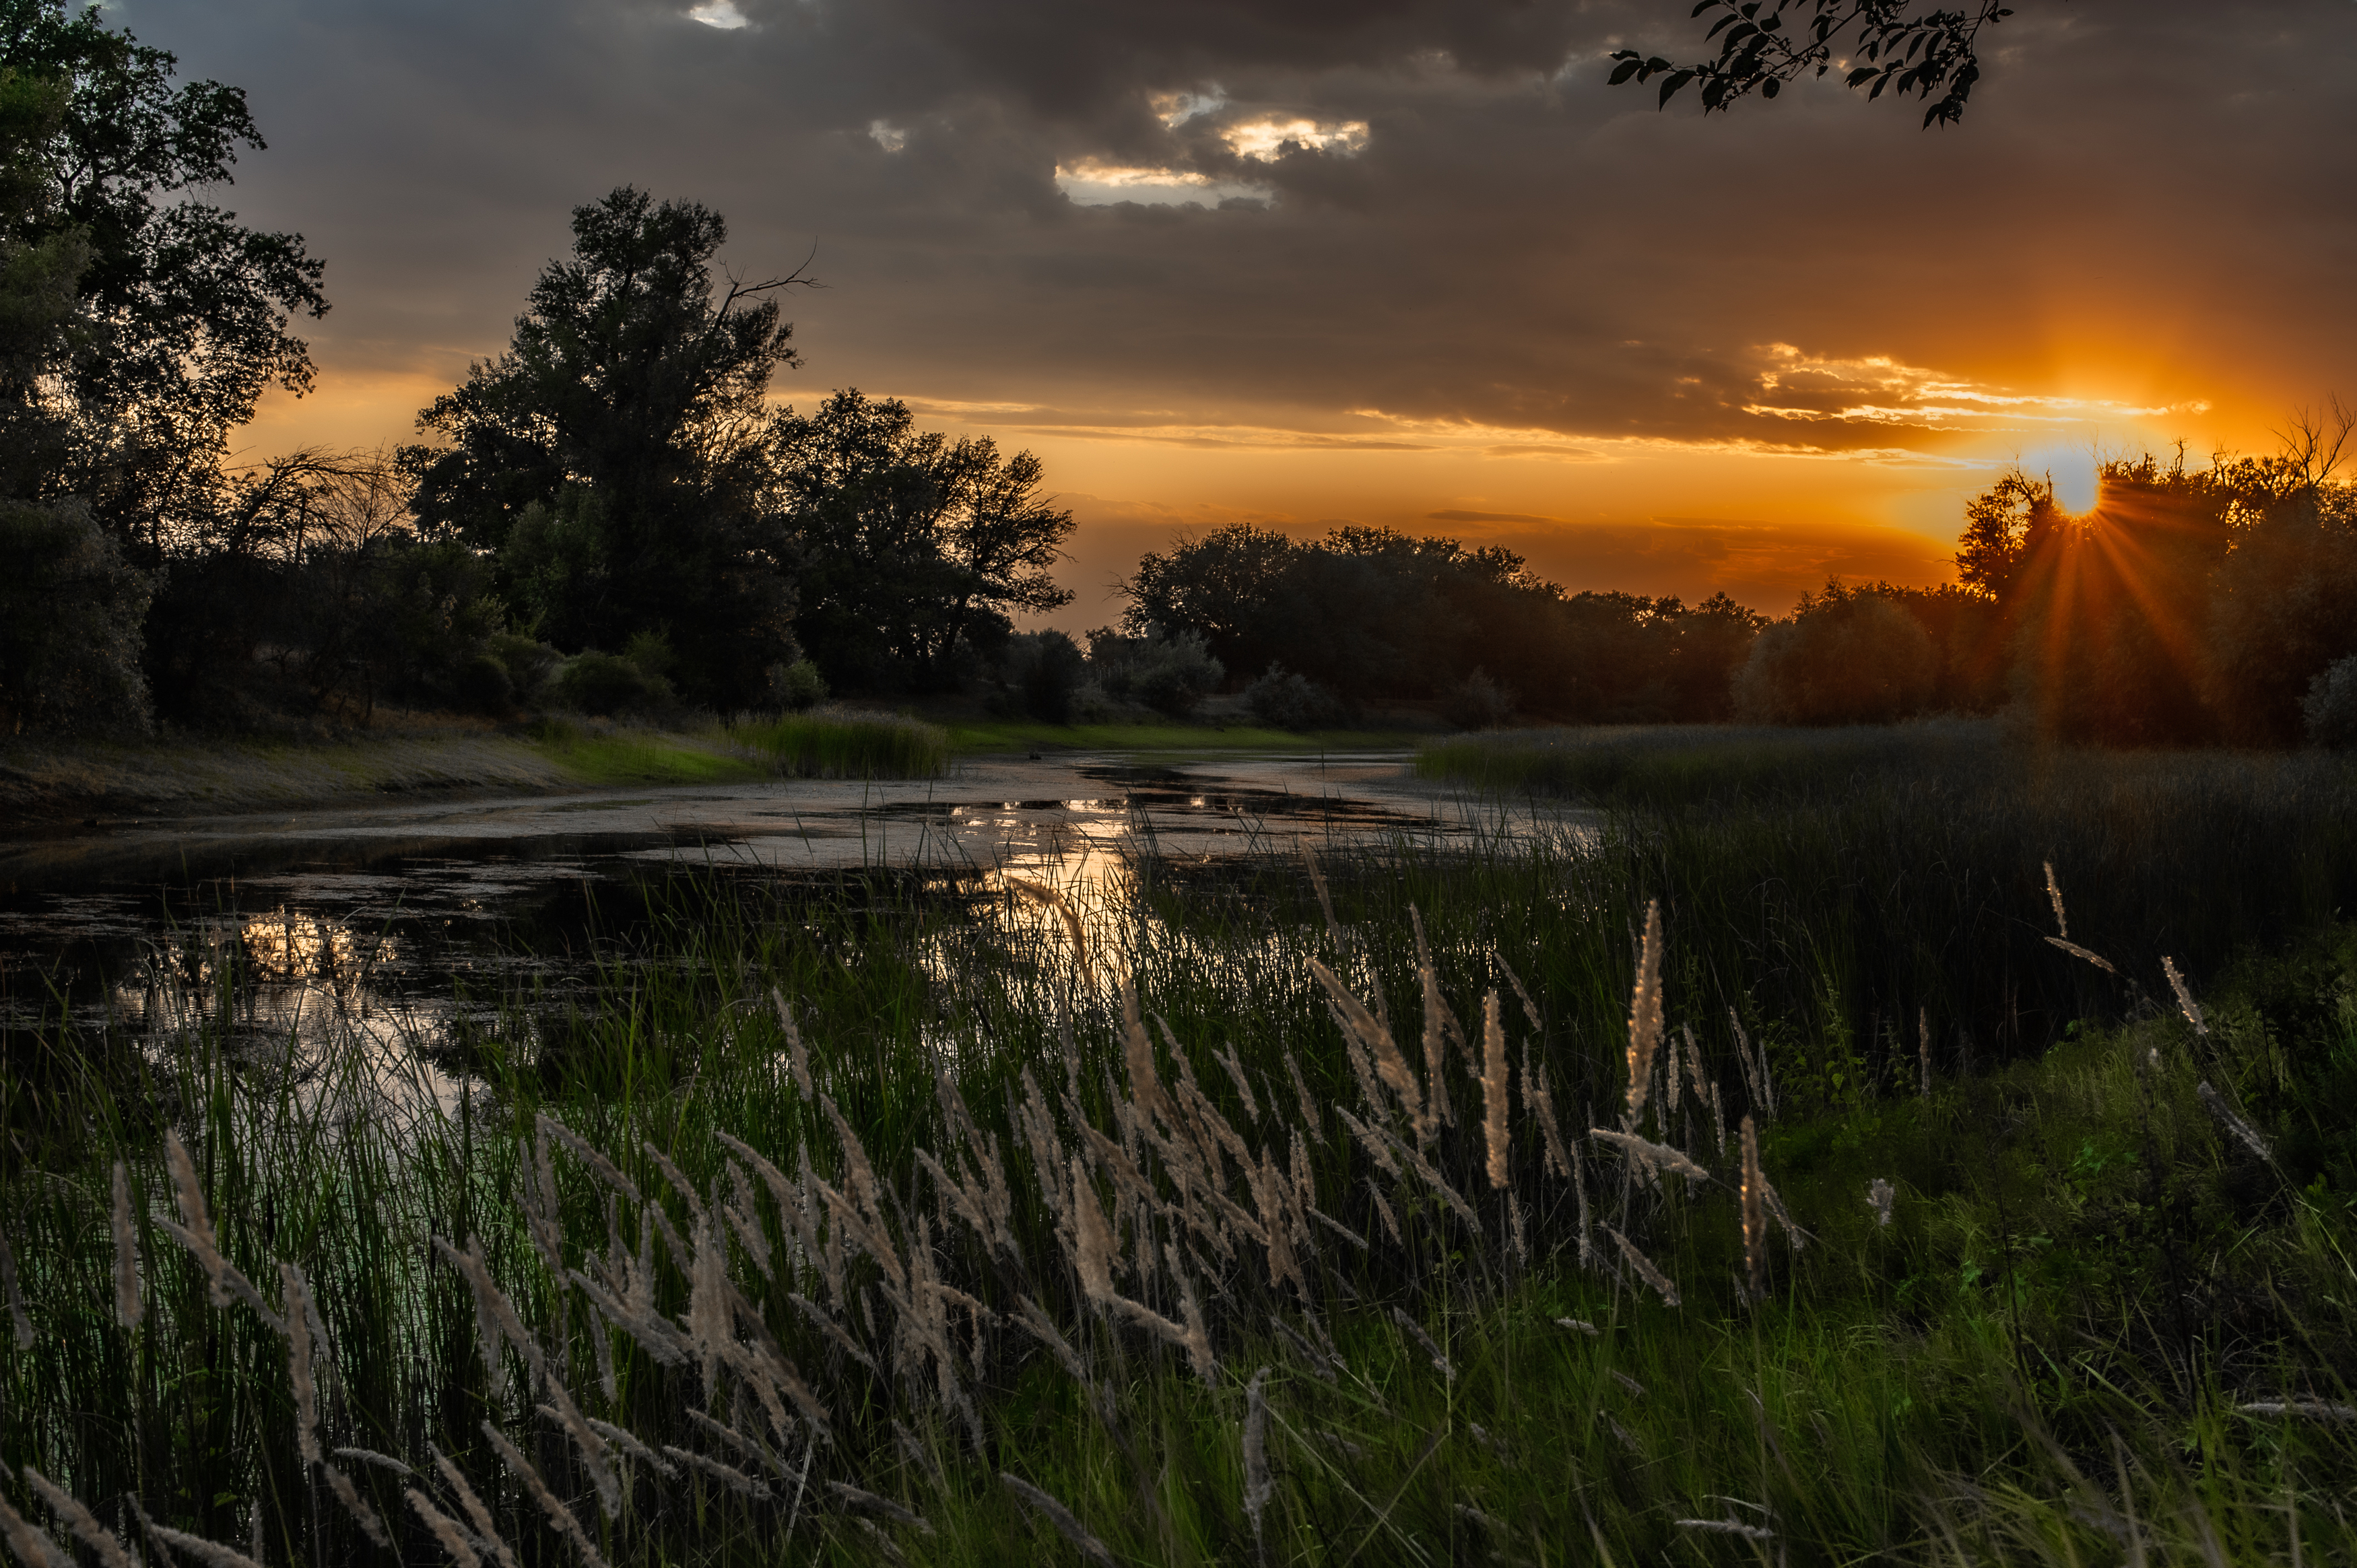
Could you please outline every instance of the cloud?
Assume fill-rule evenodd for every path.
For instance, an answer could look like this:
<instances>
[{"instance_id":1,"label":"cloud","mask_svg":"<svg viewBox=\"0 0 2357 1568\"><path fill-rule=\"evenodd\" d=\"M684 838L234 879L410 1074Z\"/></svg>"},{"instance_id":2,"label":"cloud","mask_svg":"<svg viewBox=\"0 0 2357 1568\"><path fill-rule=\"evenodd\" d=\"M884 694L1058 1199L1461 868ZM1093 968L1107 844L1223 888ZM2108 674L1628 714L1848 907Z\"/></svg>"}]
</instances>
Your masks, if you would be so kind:
<instances>
[{"instance_id":1,"label":"cloud","mask_svg":"<svg viewBox=\"0 0 2357 1568\"><path fill-rule=\"evenodd\" d=\"M2320 0L2035 0L2004 23L1964 125L1925 134L1905 105L1867 104L1829 79L1709 118L1601 81L1611 47L1693 52L1695 26L1659 0L1166 1L776 0L117 0L109 19L180 55L185 74L243 86L271 147L242 154L224 203L261 226L301 231L327 260L335 312L309 330L331 401L351 386L450 382L506 343L535 271L566 247L569 209L625 181L726 213L731 265L760 272L805 255L830 287L792 304L805 368L780 392L853 383L1002 410L999 428L1169 450L1468 452L1578 480L1642 454L1798 455L1911 474L2063 440L2261 445L2284 407L2321 399L2357 360L2357 307L2342 273L2357 241L2357 209L2315 194L2357 185L2357 28ZM1418 511L1484 492L1470 486L1402 502Z\"/></svg>"},{"instance_id":2,"label":"cloud","mask_svg":"<svg viewBox=\"0 0 2357 1568\"><path fill-rule=\"evenodd\" d=\"M1555 524L1565 521L1559 518L1534 514L1448 509L1431 511L1425 514L1428 520L1455 522L1515 522L1543 524Z\"/></svg>"}]
</instances>

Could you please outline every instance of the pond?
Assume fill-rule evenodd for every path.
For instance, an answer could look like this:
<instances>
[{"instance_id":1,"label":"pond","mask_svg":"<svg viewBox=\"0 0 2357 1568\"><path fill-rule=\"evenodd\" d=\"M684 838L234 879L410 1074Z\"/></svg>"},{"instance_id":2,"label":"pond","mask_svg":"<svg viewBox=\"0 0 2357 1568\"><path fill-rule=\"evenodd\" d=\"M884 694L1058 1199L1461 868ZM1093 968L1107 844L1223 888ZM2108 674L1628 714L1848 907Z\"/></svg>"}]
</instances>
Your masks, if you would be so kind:
<instances>
[{"instance_id":1,"label":"pond","mask_svg":"<svg viewBox=\"0 0 2357 1568\"><path fill-rule=\"evenodd\" d=\"M152 1042L208 1016L253 1042L360 1041L404 1062L464 1016L485 1017L524 991L551 1004L584 993L594 956L621 950L660 886L688 874L772 886L839 884L845 871L892 868L985 886L1009 874L1088 897L1144 855L1178 866L1405 834L1436 845L1529 825L1527 809L1485 807L1415 778L1407 753L1200 756L1180 761L1118 755L966 761L939 781L883 783L781 780L757 784L432 800L415 798L282 815L113 822L0 845L0 1036L45 1035L67 1019L79 1030Z\"/></svg>"}]
</instances>

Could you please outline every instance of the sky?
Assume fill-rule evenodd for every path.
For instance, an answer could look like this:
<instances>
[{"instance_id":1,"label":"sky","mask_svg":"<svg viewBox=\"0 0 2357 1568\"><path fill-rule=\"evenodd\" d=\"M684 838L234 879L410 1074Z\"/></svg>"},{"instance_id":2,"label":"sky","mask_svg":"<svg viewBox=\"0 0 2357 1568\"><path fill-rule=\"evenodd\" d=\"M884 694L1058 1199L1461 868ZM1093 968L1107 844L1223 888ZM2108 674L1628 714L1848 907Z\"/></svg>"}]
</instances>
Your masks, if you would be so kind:
<instances>
[{"instance_id":1,"label":"sky","mask_svg":"<svg viewBox=\"0 0 2357 1568\"><path fill-rule=\"evenodd\" d=\"M1060 578L1078 596L1047 621L1078 631L1118 615L1113 585L1145 552L1240 521L1311 537L1347 521L1509 546L1567 587L1735 597L1773 614L1826 578L1945 581L1964 502L2014 463L2054 476L2066 504L2086 504L2098 455L2267 451L2296 413L2357 390L2357 9L2351 0L2023 0L1994 32L1963 124L1925 130L1913 101L1868 102L1831 78L1706 118L1689 93L1661 112L1652 89L1606 85L1611 49L1701 53L1687 0L110 0L107 18L179 55L183 74L242 86L269 147L243 154L223 202L253 226L300 231L327 263L332 313L306 326L320 376L308 398L273 394L240 441L247 454L413 440L415 412L505 345L534 274L568 247L570 209L625 183L723 212L738 275L805 270L825 285L789 300L802 366L778 378L780 401L808 406L841 386L906 400L926 425L1034 450L1078 524Z\"/></svg>"}]
</instances>

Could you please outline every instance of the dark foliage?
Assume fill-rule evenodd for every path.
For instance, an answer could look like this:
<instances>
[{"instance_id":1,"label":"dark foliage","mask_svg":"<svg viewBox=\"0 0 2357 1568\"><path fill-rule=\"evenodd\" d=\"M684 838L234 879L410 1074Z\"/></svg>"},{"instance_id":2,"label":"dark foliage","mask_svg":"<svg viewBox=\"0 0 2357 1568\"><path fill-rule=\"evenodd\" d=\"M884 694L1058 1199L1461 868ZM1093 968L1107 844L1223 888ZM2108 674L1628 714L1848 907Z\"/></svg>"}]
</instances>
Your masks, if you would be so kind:
<instances>
[{"instance_id":1,"label":"dark foliage","mask_svg":"<svg viewBox=\"0 0 2357 1568\"><path fill-rule=\"evenodd\" d=\"M447 444L404 451L422 525L496 556L508 611L563 649L618 648L640 633L667 633L679 652L681 682L702 701L745 705L759 698L768 665L794 658L789 537L767 487L761 402L773 371L796 362L774 293L800 278L716 285L712 263L727 231L720 215L694 203L663 202L627 186L574 212L574 252L543 269L506 354L471 368L467 381L420 413L420 425Z\"/></svg>"},{"instance_id":2,"label":"dark foliage","mask_svg":"<svg viewBox=\"0 0 2357 1568\"><path fill-rule=\"evenodd\" d=\"M1720 718L1727 712L1727 682L1763 619L1721 595L1691 608L1678 599L1608 593L1571 595L1527 572L1520 556L1498 547L1467 549L1458 541L1352 526L1308 543L1249 525L1237 525L1144 557L1123 590L1130 600L1124 628L1140 636L1156 628L1197 636L1233 679L1279 665L1352 703L1398 697L1433 699L1463 687L1478 669L1523 713L1589 722Z\"/></svg>"},{"instance_id":3,"label":"dark foliage","mask_svg":"<svg viewBox=\"0 0 2357 1568\"><path fill-rule=\"evenodd\" d=\"M873 400L852 389L835 392L807 415L787 410L773 422L767 437L802 577L798 632L832 684L859 690L940 690L953 685L972 658L996 653L1012 629L1012 613L1058 608L1073 596L1049 576L1073 526L1071 515L1039 494L1042 465L1028 451L1003 457L988 437L949 437L918 429L907 406L897 400Z\"/></svg>"},{"instance_id":4,"label":"dark foliage","mask_svg":"<svg viewBox=\"0 0 2357 1568\"><path fill-rule=\"evenodd\" d=\"M2305 423L2286 452L2266 459L2222 459L2201 470L2146 456L2103 465L2096 508L2074 518L2056 506L2050 485L2013 473L1972 503L1956 560L1964 585L1984 595L2007 643L2013 690L2043 735L2109 745L2177 745L2212 741L2268 746L2295 744L2302 733L2302 701L2324 669L2357 647L2357 502L2330 477L2350 422L2336 421Z\"/></svg>"},{"instance_id":5,"label":"dark foliage","mask_svg":"<svg viewBox=\"0 0 2357 1568\"><path fill-rule=\"evenodd\" d=\"M1663 107L1689 84L1695 85L1706 113L1723 110L1752 92L1771 100L1788 81L1823 76L1838 65L1846 66L1846 85L1869 88L1869 102L1889 91L1929 102L1922 124L1958 123L1979 75L1978 34L2013 13L1998 0L1977 0L1968 8L1921 8L1912 0L1698 0L1692 16L1717 17L1704 37L1719 44L1717 58L1684 66L1632 49L1615 50L1610 84L1663 79L1658 101Z\"/></svg>"}]
</instances>

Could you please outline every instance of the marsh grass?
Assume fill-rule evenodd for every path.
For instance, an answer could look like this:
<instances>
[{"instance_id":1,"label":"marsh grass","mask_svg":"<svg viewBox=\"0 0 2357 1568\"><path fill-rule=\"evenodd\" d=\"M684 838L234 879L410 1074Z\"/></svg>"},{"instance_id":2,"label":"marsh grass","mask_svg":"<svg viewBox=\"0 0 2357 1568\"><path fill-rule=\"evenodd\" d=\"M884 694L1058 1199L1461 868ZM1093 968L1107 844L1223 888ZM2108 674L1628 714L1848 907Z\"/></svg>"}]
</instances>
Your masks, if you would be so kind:
<instances>
[{"instance_id":1,"label":"marsh grass","mask_svg":"<svg viewBox=\"0 0 2357 1568\"><path fill-rule=\"evenodd\" d=\"M824 706L806 714L789 714L766 721L739 722L727 728L729 738L790 777L835 779L914 779L940 777L946 769L950 754L949 734L937 725L912 717L837 706Z\"/></svg>"},{"instance_id":2,"label":"marsh grass","mask_svg":"<svg viewBox=\"0 0 2357 1568\"><path fill-rule=\"evenodd\" d=\"M1316 880L1294 865L1146 865L1133 883L1037 896L953 868L767 885L696 876L659 890L578 1005L512 1004L462 1045L473 1085L452 1101L329 1058L274 1058L234 1036L235 972L179 1036L138 1045L58 1032L5 1090L1 1207L35 1338L0 1355L0 1458L56 1481L113 1530L187 1531L275 1563L497 1561L1001 1563L1020 1557L1131 1562L2325 1562L2357 1552L2357 1424L2318 1412L2350 1404L2352 1168L2330 1110L2357 1086L2357 936L2345 929L2213 966L2172 949L2207 1032L2131 992L2091 993L2079 1025L1922 1071L1914 1039L1881 1071L1828 1072L1813 1001L1880 950L1921 941L1953 906L1907 882L1880 903L1886 930L1830 903L1795 906L1781 949L1707 934L1737 904L1718 839L1622 825L1584 849L1502 841L1449 858L1409 843L1329 852ZM171 1237L170 1137L181 1142L225 1265L264 1282L296 1265L319 1317L307 1343L276 1330ZM123 1326L113 1187L124 1162L145 1313ZM2102 897L2064 850L2074 933L2104 941ZM2023 967L2072 964L2026 921L2005 950ZM2263 1162L2205 1109L2204 1084L2270 1144ZM2003 875L2042 909L2041 853L1971 876ZM1651 1045L1631 1093L1632 1014ZM346 1487L396 1543L375 1548Z\"/></svg>"}]
</instances>

